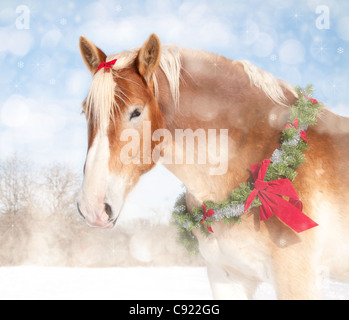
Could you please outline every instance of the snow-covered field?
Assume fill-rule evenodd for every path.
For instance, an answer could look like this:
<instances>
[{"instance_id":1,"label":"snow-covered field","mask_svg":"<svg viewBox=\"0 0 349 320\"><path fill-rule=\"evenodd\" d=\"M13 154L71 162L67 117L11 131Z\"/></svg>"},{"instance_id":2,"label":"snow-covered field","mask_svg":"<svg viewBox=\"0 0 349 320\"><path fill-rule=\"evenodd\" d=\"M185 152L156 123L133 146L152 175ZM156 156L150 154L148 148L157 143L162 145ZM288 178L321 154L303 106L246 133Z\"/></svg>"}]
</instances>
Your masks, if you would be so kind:
<instances>
[{"instance_id":1,"label":"snow-covered field","mask_svg":"<svg viewBox=\"0 0 349 320\"><path fill-rule=\"evenodd\" d=\"M205 268L137 268L83 269L47 268L35 267L18 267L14 268L0 268L0 300L12 299L25 300L124 300L211 300L212 296ZM349 299L349 285L324 281L325 299ZM258 290L255 299L275 299L275 295L271 286L264 284Z\"/></svg>"}]
</instances>

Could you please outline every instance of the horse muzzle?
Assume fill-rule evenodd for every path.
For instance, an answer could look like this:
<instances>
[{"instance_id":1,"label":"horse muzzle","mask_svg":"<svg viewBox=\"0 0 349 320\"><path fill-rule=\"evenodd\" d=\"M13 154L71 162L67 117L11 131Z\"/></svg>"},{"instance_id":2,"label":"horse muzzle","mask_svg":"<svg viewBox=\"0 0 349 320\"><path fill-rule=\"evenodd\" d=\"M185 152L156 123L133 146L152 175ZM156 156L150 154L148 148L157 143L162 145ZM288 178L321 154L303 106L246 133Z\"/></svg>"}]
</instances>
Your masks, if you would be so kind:
<instances>
[{"instance_id":1,"label":"horse muzzle","mask_svg":"<svg viewBox=\"0 0 349 320\"><path fill-rule=\"evenodd\" d=\"M86 223L89 226L93 228L112 229L115 225L118 219L114 217L112 209L110 205L106 203L104 205L104 209L97 214L93 212L92 213L90 212L78 203L77 202L77 207L79 214Z\"/></svg>"}]
</instances>

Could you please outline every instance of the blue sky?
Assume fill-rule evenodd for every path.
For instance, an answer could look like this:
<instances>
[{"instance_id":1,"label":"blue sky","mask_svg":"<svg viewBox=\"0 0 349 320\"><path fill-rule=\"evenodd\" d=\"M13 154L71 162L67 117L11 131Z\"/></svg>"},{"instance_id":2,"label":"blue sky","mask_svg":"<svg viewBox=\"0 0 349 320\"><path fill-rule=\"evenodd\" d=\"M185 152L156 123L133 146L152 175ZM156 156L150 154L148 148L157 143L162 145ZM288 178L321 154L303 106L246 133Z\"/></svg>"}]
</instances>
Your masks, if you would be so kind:
<instances>
[{"instance_id":1,"label":"blue sky","mask_svg":"<svg viewBox=\"0 0 349 320\"><path fill-rule=\"evenodd\" d=\"M247 59L261 68L295 85L314 84L316 97L337 113L349 116L349 45L349 0L309 0L279 1L275 0L221 1L144 0L56 1L26 0L16 1L0 0L0 86L0 157L16 153L44 165L53 162L65 162L77 168L83 165L86 152L86 127L84 117L80 115L80 106L88 91L91 77L82 62L78 47L79 36L83 34L92 40L108 54L140 46L152 32L157 33L164 44L173 43L181 46L202 49L223 55L235 60ZM328 9L330 24L323 30L316 23L320 16L315 10L321 5ZM22 12L16 13L17 6L25 6L29 11L29 29L18 28L24 21L17 22Z\"/></svg>"}]
</instances>

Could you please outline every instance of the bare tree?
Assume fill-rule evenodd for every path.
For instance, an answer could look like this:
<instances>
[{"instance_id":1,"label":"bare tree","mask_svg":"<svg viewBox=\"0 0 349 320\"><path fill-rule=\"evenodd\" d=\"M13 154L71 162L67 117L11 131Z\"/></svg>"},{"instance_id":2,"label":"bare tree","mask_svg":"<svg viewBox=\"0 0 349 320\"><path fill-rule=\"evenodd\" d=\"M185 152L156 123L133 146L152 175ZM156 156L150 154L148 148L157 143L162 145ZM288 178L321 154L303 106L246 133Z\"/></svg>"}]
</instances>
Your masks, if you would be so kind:
<instances>
[{"instance_id":1,"label":"bare tree","mask_svg":"<svg viewBox=\"0 0 349 320\"><path fill-rule=\"evenodd\" d=\"M80 183L79 176L71 169L65 165L59 164L54 164L44 170L43 184L45 187L47 199L46 200L47 208L50 208L51 213L55 213L68 214L73 212L76 213L76 199Z\"/></svg>"},{"instance_id":2,"label":"bare tree","mask_svg":"<svg viewBox=\"0 0 349 320\"><path fill-rule=\"evenodd\" d=\"M0 162L0 214L11 214L16 215L25 209L30 201L33 193L32 192L34 184L33 170L32 165L28 161L21 159L16 155L15 155Z\"/></svg>"},{"instance_id":3,"label":"bare tree","mask_svg":"<svg viewBox=\"0 0 349 320\"><path fill-rule=\"evenodd\" d=\"M78 215L76 207L76 199L80 183L79 175L66 165L54 164L45 168L40 168L40 174L30 162L19 158L16 155L0 162L0 266L11 266L25 264L34 264L46 266L89 267L165 266L176 265L197 265L201 263L200 259L187 257L185 250L176 244L176 231L170 226L145 220L140 220L124 225L118 225L117 230L101 230L89 228Z\"/></svg>"},{"instance_id":4,"label":"bare tree","mask_svg":"<svg viewBox=\"0 0 349 320\"><path fill-rule=\"evenodd\" d=\"M30 162L20 158L15 155L0 162L0 265L20 265L27 257L28 252L27 248L28 240L30 236L30 229L31 213L28 209L30 205L35 187L34 178L34 171Z\"/></svg>"}]
</instances>

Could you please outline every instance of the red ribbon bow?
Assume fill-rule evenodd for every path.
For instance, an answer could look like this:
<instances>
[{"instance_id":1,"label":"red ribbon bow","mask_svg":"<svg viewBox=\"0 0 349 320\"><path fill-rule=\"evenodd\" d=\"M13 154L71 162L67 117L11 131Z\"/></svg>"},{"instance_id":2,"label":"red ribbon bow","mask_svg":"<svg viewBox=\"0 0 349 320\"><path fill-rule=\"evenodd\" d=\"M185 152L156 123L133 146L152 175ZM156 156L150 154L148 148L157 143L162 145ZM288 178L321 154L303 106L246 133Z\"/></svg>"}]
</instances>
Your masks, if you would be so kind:
<instances>
[{"instance_id":1,"label":"red ribbon bow","mask_svg":"<svg viewBox=\"0 0 349 320\"><path fill-rule=\"evenodd\" d=\"M304 98L308 100L312 103L314 104L318 104L319 102L315 99L307 97L309 96L303 95Z\"/></svg>"},{"instance_id":2,"label":"red ribbon bow","mask_svg":"<svg viewBox=\"0 0 349 320\"><path fill-rule=\"evenodd\" d=\"M264 179L271 161L272 160L264 160L263 162L250 166L255 183L255 188L247 199L245 206L245 212L249 209L254 199L258 196L262 203L260 210L260 217L261 221L265 221L269 219L274 215L275 215L282 221L298 233L299 233L318 226L318 224L313 221L302 212L303 208L303 205L298 196L289 179L277 180L269 182L264 182ZM289 201L284 200L281 196L290 197Z\"/></svg>"},{"instance_id":3,"label":"red ribbon bow","mask_svg":"<svg viewBox=\"0 0 349 320\"><path fill-rule=\"evenodd\" d=\"M204 216L202 220L200 222L205 228L206 226L208 230L212 233L214 233L212 228L211 226L207 226L203 223L207 220L205 219L212 217L215 213L213 209L210 209L207 213L207 207L203 205L202 207L204 212Z\"/></svg>"},{"instance_id":4,"label":"red ribbon bow","mask_svg":"<svg viewBox=\"0 0 349 320\"><path fill-rule=\"evenodd\" d=\"M300 120L296 119L291 123L293 124L288 124L284 129L284 130L288 128L292 128L292 126L298 130L299 130L299 121ZM301 138L305 141L309 141L309 139L307 139L307 136L305 131L303 130L301 130L300 133Z\"/></svg>"},{"instance_id":5,"label":"red ribbon bow","mask_svg":"<svg viewBox=\"0 0 349 320\"><path fill-rule=\"evenodd\" d=\"M112 69L115 64L117 60L116 58L115 60L114 60L107 62L102 62L99 66L97 72L104 68L108 68Z\"/></svg>"}]
</instances>

